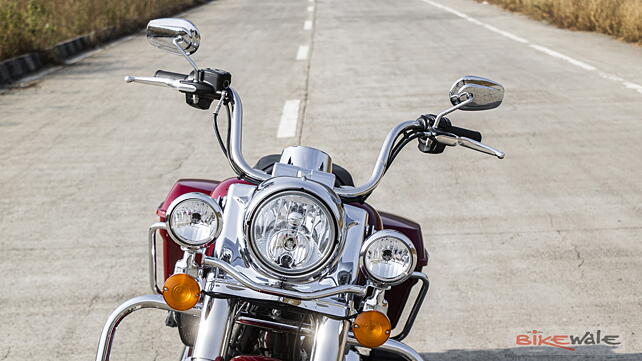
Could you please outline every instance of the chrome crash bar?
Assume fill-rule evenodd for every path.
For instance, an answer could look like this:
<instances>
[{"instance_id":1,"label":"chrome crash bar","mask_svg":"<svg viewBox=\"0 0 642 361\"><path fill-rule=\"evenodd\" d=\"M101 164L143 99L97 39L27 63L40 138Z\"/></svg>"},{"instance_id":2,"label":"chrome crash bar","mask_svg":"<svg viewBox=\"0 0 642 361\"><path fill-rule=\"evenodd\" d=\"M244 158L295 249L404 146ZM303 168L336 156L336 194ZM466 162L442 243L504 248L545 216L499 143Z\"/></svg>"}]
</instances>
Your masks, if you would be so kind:
<instances>
[{"instance_id":1,"label":"chrome crash bar","mask_svg":"<svg viewBox=\"0 0 642 361\"><path fill-rule=\"evenodd\" d=\"M284 289L257 284L238 271L228 263L212 257L204 257L202 263L207 266L219 269L246 287L256 292L274 295L293 299L304 300L315 300L336 295L349 293L361 296L366 296L368 286L352 285L346 285L334 287L312 292L303 292Z\"/></svg>"},{"instance_id":2,"label":"chrome crash bar","mask_svg":"<svg viewBox=\"0 0 642 361\"><path fill-rule=\"evenodd\" d=\"M108 361L110 357L111 349L116 329L124 318L135 311L142 309L156 309L179 312L168 306L161 295L147 295L133 298L125 302L112 312L105 325L101 334L96 357L96 361ZM196 315L200 314L201 305L197 304L194 308L182 312L187 314Z\"/></svg>"},{"instance_id":3,"label":"chrome crash bar","mask_svg":"<svg viewBox=\"0 0 642 361\"><path fill-rule=\"evenodd\" d=\"M168 306L160 295L147 295L133 298L120 305L109 317L102 331L97 350L96 361L109 361L113 342L115 336L115 332L120 323L129 315L135 311L142 309L158 309L166 311L170 311L179 312L172 309ZM423 358L411 347L401 342L390 339L376 349L378 349L399 355L408 361L423 361ZM201 313L202 307L201 303L189 310L181 312L190 315L197 316ZM361 346L357 341L350 333L347 338L347 344L357 346Z\"/></svg>"},{"instance_id":4,"label":"chrome crash bar","mask_svg":"<svg viewBox=\"0 0 642 361\"><path fill-rule=\"evenodd\" d=\"M376 348L377 349L382 350L399 355L408 361L424 361L421 355L415 350L409 346L399 341L389 339L382 345ZM347 340L347 344L355 346L361 346L357 340L352 336L354 335L349 334Z\"/></svg>"},{"instance_id":5,"label":"chrome crash bar","mask_svg":"<svg viewBox=\"0 0 642 361\"><path fill-rule=\"evenodd\" d=\"M411 276L412 279L415 279L421 282L421 287L416 298L405 324L401 332L391 338L397 341L401 341L407 337L411 330L422 306L429 289L429 280L427 275L422 272L414 272Z\"/></svg>"},{"instance_id":6,"label":"chrome crash bar","mask_svg":"<svg viewBox=\"0 0 642 361\"><path fill-rule=\"evenodd\" d=\"M156 250L156 238L158 230L167 230L167 226L165 222L157 222L150 227L148 233L149 264L149 280L151 289L154 294L162 294L158 284Z\"/></svg>"},{"instance_id":7,"label":"chrome crash bar","mask_svg":"<svg viewBox=\"0 0 642 361\"><path fill-rule=\"evenodd\" d=\"M233 88L229 88L233 104L230 129L230 138L229 155L233 168L243 174L238 174L244 176L255 182L261 182L271 177L270 175L249 165L242 155L242 129L243 113L241 100L239 95ZM418 120L404 122L393 128L388 134L382 146L371 176L369 180L363 185L356 187L338 187L334 188L335 192L340 196L346 198L355 198L369 193L376 188L384 174L386 165L390 158L390 154L395 141L400 134L407 130L422 126Z\"/></svg>"}]
</instances>

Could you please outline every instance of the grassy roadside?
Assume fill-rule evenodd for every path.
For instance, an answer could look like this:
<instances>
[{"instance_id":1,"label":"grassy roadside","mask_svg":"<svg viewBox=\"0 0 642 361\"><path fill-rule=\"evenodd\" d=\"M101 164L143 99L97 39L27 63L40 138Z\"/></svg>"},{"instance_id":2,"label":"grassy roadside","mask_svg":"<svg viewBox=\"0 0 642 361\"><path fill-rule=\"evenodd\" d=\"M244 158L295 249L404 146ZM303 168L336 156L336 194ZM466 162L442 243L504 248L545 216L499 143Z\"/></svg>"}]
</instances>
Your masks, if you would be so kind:
<instances>
[{"instance_id":1,"label":"grassy roadside","mask_svg":"<svg viewBox=\"0 0 642 361\"><path fill-rule=\"evenodd\" d=\"M523 13L533 18L546 21L559 26L575 30L593 31L607 34L629 42L642 44L642 0L485 0L489 3L495 4L509 10ZM480 2L484 0L476 0Z\"/></svg>"},{"instance_id":2,"label":"grassy roadside","mask_svg":"<svg viewBox=\"0 0 642 361\"><path fill-rule=\"evenodd\" d=\"M33 51L42 51L49 48L62 41L82 35L98 32L124 33L141 27L151 18L170 15L183 9L204 2L200 0L0 0L0 22L2 29L0 33L0 61L25 53Z\"/></svg>"}]
</instances>

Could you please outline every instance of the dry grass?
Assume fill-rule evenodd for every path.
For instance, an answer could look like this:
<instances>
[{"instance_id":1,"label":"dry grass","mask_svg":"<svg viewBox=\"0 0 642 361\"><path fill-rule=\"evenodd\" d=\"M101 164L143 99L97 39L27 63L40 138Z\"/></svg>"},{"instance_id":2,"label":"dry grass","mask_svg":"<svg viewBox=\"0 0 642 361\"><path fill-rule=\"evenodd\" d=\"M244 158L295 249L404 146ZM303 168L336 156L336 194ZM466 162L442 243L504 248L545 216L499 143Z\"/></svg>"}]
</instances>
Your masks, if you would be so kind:
<instances>
[{"instance_id":1,"label":"dry grass","mask_svg":"<svg viewBox=\"0 0 642 361\"><path fill-rule=\"evenodd\" d=\"M113 31L118 32L128 31L143 25L151 18L167 15L177 11L187 6L202 2L198 0L0 0L0 61L26 52L44 50L64 40L109 28Z\"/></svg>"},{"instance_id":2,"label":"dry grass","mask_svg":"<svg viewBox=\"0 0 642 361\"><path fill-rule=\"evenodd\" d=\"M544 20L562 27L577 30L594 31L604 33L631 42L642 44L642 0L485 0L491 3L499 5L509 10L521 12L539 20Z\"/></svg>"}]
</instances>

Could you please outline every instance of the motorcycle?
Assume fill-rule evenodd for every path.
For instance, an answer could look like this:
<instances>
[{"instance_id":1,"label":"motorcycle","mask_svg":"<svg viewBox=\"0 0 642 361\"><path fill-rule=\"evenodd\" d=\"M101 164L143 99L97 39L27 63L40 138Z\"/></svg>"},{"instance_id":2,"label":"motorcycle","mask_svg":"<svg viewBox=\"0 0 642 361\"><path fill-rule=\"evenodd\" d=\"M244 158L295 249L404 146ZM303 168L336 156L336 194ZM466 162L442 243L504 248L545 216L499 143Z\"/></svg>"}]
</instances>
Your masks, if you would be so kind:
<instances>
[{"instance_id":1,"label":"motorcycle","mask_svg":"<svg viewBox=\"0 0 642 361\"><path fill-rule=\"evenodd\" d=\"M187 105L206 111L214 104L213 125L218 142L237 177L222 181L191 179L178 180L156 212L161 220L149 227L149 280L152 294L133 298L120 305L110 316L101 334L96 361L108 361L116 328L124 318L136 310L152 308L167 311L166 326L176 327L183 345L182 360L285 361L396 360L421 361L423 357L403 342L412 328L429 288L428 276L422 272L428 261L419 224L399 216L376 210L366 201L401 150L412 141L417 140L419 150L428 154L440 154L449 146L458 145L502 158L504 153L482 143L480 132L453 126L446 116L456 110L475 111L497 108L503 100L504 88L494 81L468 75L456 81L449 92L451 107L436 115L428 114L396 125L386 136L369 181L356 187L350 173L332 162L331 157L320 150L303 146L287 147L281 154L264 156L253 168L244 158L241 149L243 110L240 96L231 86L231 73L219 69L199 68L190 56L199 48L200 34L196 26L183 18L153 19L147 26L147 39L158 48L184 56L193 69L188 75L158 70L153 77L126 76L125 81L173 88L184 94ZM163 285L159 281L157 251L158 234L163 240ZM217 116L223 108L227 116L227 135L222 138ZM419 286L418 292L404 321L402 315L413 288Z\"/></svg>"}]
</instances>

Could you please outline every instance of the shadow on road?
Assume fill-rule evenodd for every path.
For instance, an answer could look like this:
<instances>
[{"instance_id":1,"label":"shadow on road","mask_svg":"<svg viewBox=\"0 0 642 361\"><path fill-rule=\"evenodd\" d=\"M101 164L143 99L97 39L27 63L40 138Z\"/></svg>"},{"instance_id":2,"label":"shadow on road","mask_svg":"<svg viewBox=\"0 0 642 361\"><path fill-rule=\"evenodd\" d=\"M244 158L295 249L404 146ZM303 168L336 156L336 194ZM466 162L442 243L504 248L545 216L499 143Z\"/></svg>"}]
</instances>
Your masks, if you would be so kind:
<instances>
[{"instance_id":1,"label":"shadow on road","mask_svg":"<svg viewBox=\"0 0 642 361\"><path fill-rule=\"evenodd\" d=\"M618 361L642 361L642 353L615 353L617 347L601 346L581 346L576 348L576 351L568 351L551 348L541 347L528 347L482 350L449 350L445 352L421 353L422 357L427 361L550 361L595 361L599 360Z\"/></svg>"}]
</instances>

